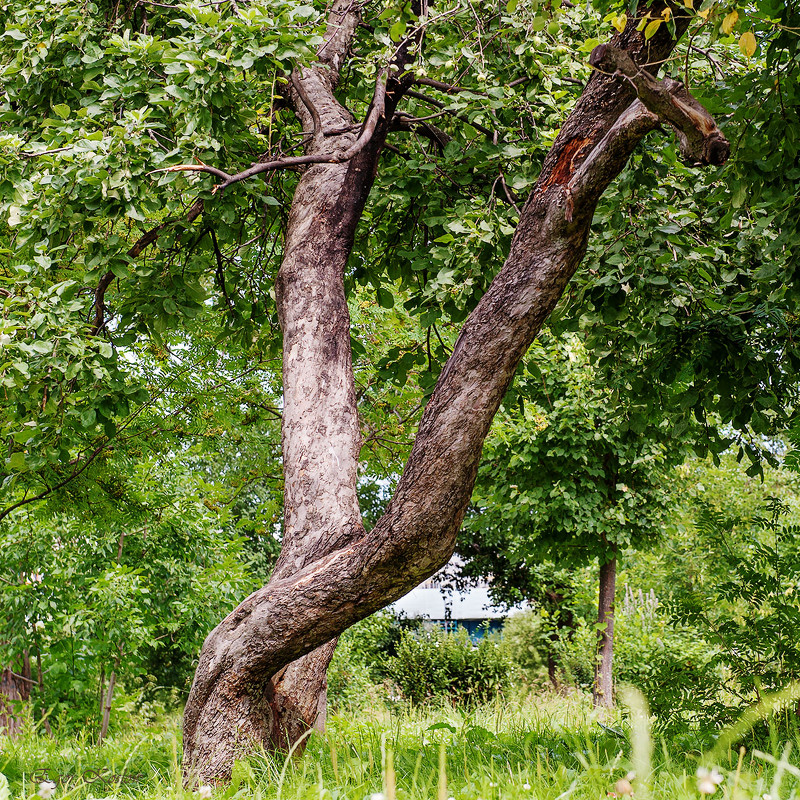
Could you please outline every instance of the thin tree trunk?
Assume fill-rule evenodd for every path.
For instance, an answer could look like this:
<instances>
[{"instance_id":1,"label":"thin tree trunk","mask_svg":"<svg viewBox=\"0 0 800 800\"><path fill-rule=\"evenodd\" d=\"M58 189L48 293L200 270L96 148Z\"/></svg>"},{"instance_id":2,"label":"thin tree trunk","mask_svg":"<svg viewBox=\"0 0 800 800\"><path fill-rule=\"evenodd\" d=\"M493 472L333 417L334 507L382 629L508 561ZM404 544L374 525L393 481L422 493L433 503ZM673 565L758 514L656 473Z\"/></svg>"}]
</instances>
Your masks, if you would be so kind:
<instances>
[{"instance_id":1,"label":"thin tree trunk","mask_svg":"<svg viewBox=\"0 0 800 800\"><path fill-rule=\"evenodd\" d=\"M611 559L600 564L599 577L597 648L593 696L594 705L612 708L614 704L613 691L613 665L614 621L617 559L616 554L616 545L610 545L613 553Z\"/></svg>"},{"instance_id":2,"label":"thin tree trunk","mask_svg":"<svg viewBox=\"0 0 800 800\"><path fill-rule=\"evenodd\" d=\"M99 686L98 709L100 718L102 721L105 692L105 670L103 667L100 674Z\"/></svg>"},{"instance_id":3,"label":"thin tree trunk","mask_svg":"<svg viewBox=\"0 0 800 800\"><path fill-rule=\"evenodd\" d=\"M558 677L558 664L555 656L554 645L551 643L548 648L547 657L548 676L551 686L554 691L560 691L560 685Z\"/></svg>"},{"instance_id":4,"label":"thin tree trunk","mask_svg":"<svg viewBox=\"0 0 800 800\"><path fill-rule=\"evenodd\" d=\"M40 695L43 695L44 689L44 675L42 666L41 651L38 642L38 638L37 636L36 649L37 671L37 684ZM42 715L42 724L48 736L52 737L53 735L49 721L45 712L43 710ZM28 660L28 669L30 672L30 663Z\"/></svg>"},{"instance_id":5,"label":"thin tree trunk","mask_svg":"<svg viewBox=\"0 0 800 800\"><path fill-rule=\"evenodd\" d=\"M102 743L106 736L109 728L111 712L113 703L113 698L116 680L116 671L112 670L110 674L108 687L103 707L103 713L101 727L98 741L98 745Z\"/></svg>"},{"instance_id":6,"label":"thin tree trunk","mask_svg":"<svg viewBox=\"0 0 800 800\"><path fill-rule=\"evenodd\" d=\"M728 147L709 115L674 81L658 81L634 62L660 65L675 45L665 24L646 42L633 18L611 47L596 47L590 62L598 67L571 116L566 120L521 215L507 261L466 322L424 412L412 452L386 513L367 535L354 497L359 440L342 273L375 171L385 134L404 85L390 74L384 100L380 83L363 128L373 125L370 141L350 161L315 165L304 171L292 204L276 296L284 338L284 449L286 533L282 557L270 582L239 605L205 640L184 718L184 772L187 782L227 779L234 760L255 746L273 743L277 707L289 706L275 697L300 684L294 677L283 686L284 667L335 639L345 628L400 597L449 561L473 487L484 438L522 357L559 299L584 254L595 204L643 137L664 119L680 131L682 150L701 163L723 163ZM335 2L319 65L294 71L290 97L317 147L327 131L330 148L340 135L342 147L350 148L355 133L338 133L352 117L336 100L332 91L359 16L355 3ZM309 692L297 706L318 714L320 695ZM689 19L677 10L674 19L680 36Z\"/></svg>"}]
</instances>

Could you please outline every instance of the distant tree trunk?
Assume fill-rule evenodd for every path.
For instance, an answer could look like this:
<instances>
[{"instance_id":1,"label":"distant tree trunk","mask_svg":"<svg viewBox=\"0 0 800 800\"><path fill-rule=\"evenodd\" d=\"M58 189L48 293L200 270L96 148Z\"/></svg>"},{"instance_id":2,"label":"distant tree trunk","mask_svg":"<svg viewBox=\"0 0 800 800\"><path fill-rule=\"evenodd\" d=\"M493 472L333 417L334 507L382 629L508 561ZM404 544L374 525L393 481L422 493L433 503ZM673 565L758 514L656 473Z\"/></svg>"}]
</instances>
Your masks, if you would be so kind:
<instances>
[{"instance_id":1,"label":"distant tree trunk","mask_svg":"<svg viewBox=\"0 0 800 800\"><path fill-rule=\"evenodd\" d=\"M103 713L98 743L102 743L106 736L108 731L113 702L113 698L116 681L116 673L113 669L110 674L108 687L104 701L103 708Z\"/></svg>"},{"instance_id":2,"label":"distant tree trunk","mask_svg":"<svg viewBox=\"0 0 800 800\"><path fill-rule=\"evenodd\" d=\"M616 584L617 550L616 545L611 545L612 555L611 559L600 565L599 580L597 647L593 697L594 705L612 708L614 703L613 694L613 659L615 592Z\"/></svg>"},{"instance_id":3,"label":"distant tree trunk","mask_svg":"<svg viewBox=\"0 0 800 800\"><path fill-rule=\"evenodd\" d=\"M0 674L0 734L4 734L14 738L20 734L24 723L24 714L21 714L17 704L27 702L30 696L32 681L30 659L26 651L23 660L23 665L20 673L15 672L12 667L5 667Z\"/></svg>"},{"instance_id":4,"label":"distant tree trunk","mask_svg":"<svg viewBox=\"0 0 800 800\"><path fill-rule=\"evenodd\" d=\"M555 629L550 633L547 650L547 656L548 678L553 689L558 692L561 688L559 676L559 660L557 654L558 647L563 638L570 639L575 629L575 624L573 612L564 606L569 590L567 584L556 582L545 591L546 606L551 618L555 620Z\"/></svg>"}]
</instances>

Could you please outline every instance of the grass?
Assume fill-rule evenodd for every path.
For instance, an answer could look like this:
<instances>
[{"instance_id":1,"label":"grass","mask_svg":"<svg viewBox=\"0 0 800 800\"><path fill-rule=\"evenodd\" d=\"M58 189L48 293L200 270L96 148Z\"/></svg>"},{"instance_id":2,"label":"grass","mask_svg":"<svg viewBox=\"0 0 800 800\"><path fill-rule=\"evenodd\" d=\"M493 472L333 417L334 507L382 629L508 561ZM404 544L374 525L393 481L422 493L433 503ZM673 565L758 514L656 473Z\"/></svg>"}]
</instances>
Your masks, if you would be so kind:
<instances>
[{"instance_id":1,"label":"grass","mask_svg":"<svg viewBox=\"0 0 800 800\"><path fill-rule=\"evenodd\" d=\"M380 794L388 800L499 800L506 797L542 800L602 800L615 793L615 783L637 765L640 774L632 781L636 800L700 800L695 771L704 761L700 752L673 751L668 743L656 741L651 761L647 717L640 713L631 733L620 713L602 716L579 697L542 696L519 701L498 700L469 712L448 706L390 709L382 704L331 717L325 737L312 733L304 756L287 759L262 753L236 765L231 786L215 788L214 797L223 800L362 800ZM144 800L187 800L192 796L180 787L179 718L166 716L153 726L132 727L116 732L100 747L84 736L50 738L33 732L15 741L0 738L0 771L8 777L12 799L34 796L40 780L49 777L58 784L54 799L133 798ZM798 790L800 772L790 757L798 742L790 742L769 753L728 751L718 764L724 777L715 797L734 800L793 800Z\"/></svg>"}]
</instances>

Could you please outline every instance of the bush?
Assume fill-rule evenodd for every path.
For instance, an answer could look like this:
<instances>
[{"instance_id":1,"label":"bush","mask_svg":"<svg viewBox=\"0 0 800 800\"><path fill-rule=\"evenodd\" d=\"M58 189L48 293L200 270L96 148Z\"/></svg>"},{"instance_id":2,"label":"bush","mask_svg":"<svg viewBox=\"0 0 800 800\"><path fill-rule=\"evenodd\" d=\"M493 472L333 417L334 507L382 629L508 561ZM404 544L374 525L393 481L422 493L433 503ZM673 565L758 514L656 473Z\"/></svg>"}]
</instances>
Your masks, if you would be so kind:
<instances>
[{"instance_id":1,"label":"bush","mask_svg":"<svg viewBox=\"0 0 800 800\"><path fill-rule=\"evenodd\" d=\"M552 645L551 636L551 629L540 610L536 609L515 614L507 618L502 631L502 645L512 667L522 681L528 685L542 685L548 681L547 667L548 651Z\"/></svg>"},{"instance_id":2,"label":"bush","mask_svg":"<svg viewBox=\"0 0 800 800\"><path fill-rule=\"evenodd\" d=\"M396 654L404 632L420 628L420 621L399 619L387 611L381 611L355 624L341 636L328 672L328 697L335 710L352 710L378 697L382 690L378 685L390 677L389 669L391 660Z\"/></svg>"},{"instance_id":3,"label":"bush","mask_svg":"<svg viewBox=\"0 0 800 800\"><path fill-rule=\"evenodd\" d=\"M365 702L378 696L379 690L372 678L369 667L362 659L360 654L355 646L356 638L345 634L340 639L327 673L328 685L328 697L331 707L336 711L352 711L364 705Z\"/></svg>"},{"instance_id":4,"label":"bush","mask_svg":"<svg viewBox=\"0 0 800 800\"><path fill-rule=\"evenodd\" d=\"M420 703L431 697L447 697L454 701L469 703L483 701L495 695L507 685L510 671L509 659L496 636L486 635L475 645L465 630L449 635L437 629L426 629L415 632L404 632L397 649L397 655L389 661L389 672L404 696L413 703Z\"/></svg>"}]
</instances>

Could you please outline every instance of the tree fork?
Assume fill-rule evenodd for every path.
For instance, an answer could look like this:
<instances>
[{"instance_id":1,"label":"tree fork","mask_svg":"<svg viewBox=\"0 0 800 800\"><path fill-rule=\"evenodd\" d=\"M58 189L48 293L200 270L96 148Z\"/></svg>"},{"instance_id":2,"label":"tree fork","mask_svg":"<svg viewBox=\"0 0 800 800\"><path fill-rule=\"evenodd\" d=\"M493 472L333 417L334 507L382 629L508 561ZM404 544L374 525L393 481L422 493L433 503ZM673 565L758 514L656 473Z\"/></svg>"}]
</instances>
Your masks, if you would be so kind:
<instances>
[{"instance_id":1,"label":"tree fork","mask_svg":"<svg viewBox=\"0 0 800 800\"><path fill-rule=\"evenodd\" d=\"M346 164L311 166L302 177L292 204L284 263L276 286L285 348L284 466L286 470L286 537L279 565L268 585L252 594L211 633L204 644L184 718L184 769L188 779L223 780L229 777L233 760L257 744L269 744L272 714L269 680L292 662L331 641L347 627L400 597L449 561L474 483L483 441L522 356L559 299L584 254L595 204L643 137L664 118L638 98L635 81L598 71L593 75L545 161L542 173L522 212L506 262L466 322L422 417L412 452L387 511L368 535L357 512L353 453L357 451L356 409L352 398L349 328L340 277L368 191L397 94L387 90L387 110L368 146ZM635 63L663 61L675 45L663 25L647 43L633 19L611 45L626 50ZM316 67L306 68L300 78L324 128L337 107L327 105ZM691 141L725 140L714 126L696 136L696 115L685 113L666 120ZM310 131L315 121L305 104L296 106ZM676 31L682 35L689 19L675 13ZM334 436L332 448L325 449L328 434Z\"/></svg>"}]
</instances>

